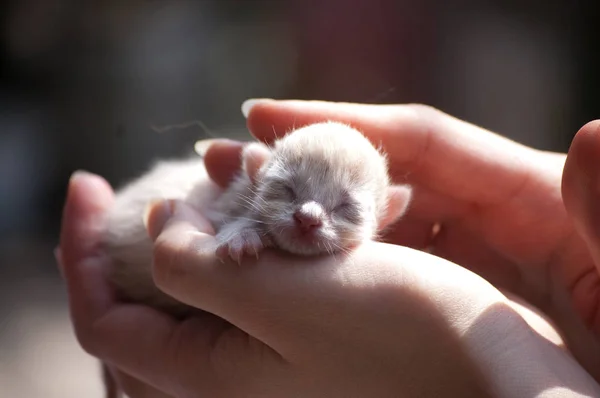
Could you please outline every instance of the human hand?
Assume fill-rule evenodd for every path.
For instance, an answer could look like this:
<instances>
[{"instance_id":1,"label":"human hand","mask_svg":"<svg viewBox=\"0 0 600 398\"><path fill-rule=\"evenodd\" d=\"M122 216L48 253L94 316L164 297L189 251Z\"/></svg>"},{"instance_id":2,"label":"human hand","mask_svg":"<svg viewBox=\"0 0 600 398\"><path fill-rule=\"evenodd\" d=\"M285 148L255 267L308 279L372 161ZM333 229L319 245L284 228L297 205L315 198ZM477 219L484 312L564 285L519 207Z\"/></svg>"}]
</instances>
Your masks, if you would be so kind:
<instances>
[{"instance_id":1,"label":"human hand","mask_svg":"<svg viewBox=\"0 0 600 398\"><path fill-rule=\"evenodd\" d=\"M249 130L259 139L268 142L294 128L324 120L333 120L348 123L360 129L376 144L381 144L389 156L393 181L410 183L414 188L413 201L408 213L387 237L387 241L420 249L430 248L434 254L472 270L502 290L514 293L550 316L559 326L575 355L600 378L600 348L591 332L600 333L600 301L597 265L600 261L600 254L595 263L589 252L597 253L598 237L589 220L598 219L590 203L597 201L589 182L597 180L595 159L600 158L597 123L586 125L575 138L564 177L564 193L566 204L570 204L572 219L566 212L561 193L561 182L566 155L535 150L519 144L425 106L419 105L367 105L319 102L259 100L246 107ZM574 228L573 218L579 226L588 244ZM438 235L431 234L435 224L442 226ZM576 167L582 160L586 165Z\"/></svg>"},{"instance_id":2,"label":"human hand","mask_svg":"<svg viewBox=\"0 0 600 398\"><path fill-rule=\"evenodd\" d=\"M83 173L75 173L70 181L67 201L63 215L60 245L55 251L56 259L63 278L67 281L71 317L77 337L84 347L86 347L90 330L102 329L105 322L103 316L115 308L113 293L106 282L105 273L110 267L110 259L103 254L99 245L100 238L103 231L103 215L113 202L113 192L109 185L99 177ZM167 395L145 383L141 382L112 364L108 362L106 369L117 383L121 390L133 398L139 397L152 398L169 398ZM129 321L136 322L136 314ZM114 331L109 338L115 338ZM143 317L144 311L138 316ZM111 382L107 387L113 387Z\"/></svg>"},{"instance_id":3,"label":"human hand","mask_svg":"<svg viewBox=\"0 0 600 398\"><path fill-rule=\"evenodd\" d=\"M96 344L105 344L113 338L127 337L127 330L130 324L150 322L152 326L142 334L151 340L155 329L158 336L165 321L165 316L158 316L152 325L154 312L142 306L136 309L126 306L119 306L105 278L105 272L113 267L99 245L104 226L104 215L113 202L113 190L106 181L97 176L86 173L75 173L70 181L67 200L63 215L60 245L54 252L61 273L67 282L71 316L77 336L83 347L94 352ZM137 379L107 360L104 371L108 371L113 380L108 380L108 387L112 394L113 381L117 382L119 388L131 398L167 398L171 396ZM214 181L223 185L238 166L234 161L230 167L220 159L208 157L207 163ZM238 152L239 145L230 143L224 148L218 144L213 147L214 152L231 159L231 153ZM102 335L105 340L98 342L91 337L97 333ZM127 322L119 324L120 317L127 317ZM218 161L218 166L210 166ZM111 327L104 327L107 322ZM105 329L108 333L102 334Z\"/></svg>"},{"instance_id":4,"label":"human hand","mask_svg":"<svg viewBox=\"0 0 600 398\"><path fill-rule=\"evenodd\" d=\"M199 215L179 203L173 206L155 205L148 217L149 232L156 243L155 279L161 288L183 301L214 313L177 321L148 307L115 302L103 274L109 265L98 244L103 215L112 202L112 190L100 177L78 174L72 179L64 215L59 258L68 287L71 313L77 337L85 349L110 365L130 397L264 396L291 397L438 396L482 397L489 396L533 396L543 391L549 396L564 396L565 391L598 394L597 387L571 359L532 331L509 306L504 297L479 277L439 258L406 248L377 243L367 244L347 258L313 260L283 258L267 251L256 264L245 267L223 264L214 258L211 226ZM533 367L537 370L529 378L518 377Z\"/></svg>"}]
</instances>

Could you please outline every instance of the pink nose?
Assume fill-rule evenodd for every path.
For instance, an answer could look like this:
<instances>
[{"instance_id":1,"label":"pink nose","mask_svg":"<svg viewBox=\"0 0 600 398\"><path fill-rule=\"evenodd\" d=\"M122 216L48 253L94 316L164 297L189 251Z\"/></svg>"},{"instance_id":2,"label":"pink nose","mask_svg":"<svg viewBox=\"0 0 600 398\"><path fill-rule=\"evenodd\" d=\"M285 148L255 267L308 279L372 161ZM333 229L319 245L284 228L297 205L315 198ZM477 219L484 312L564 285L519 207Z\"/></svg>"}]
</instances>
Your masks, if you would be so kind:
<instances>
[{"instance_id":1,"label":"pink nose","mask_svg":"<svg viewBox=\"0 0 600 398\"><path fill-rule=\"evenodd\" d=\"M318 228L322 225L321 219L317 216L313 215L300 211L296 211L294 214L294 218L296 222L297 226L304 230L310 230Z\"/></svg>"}]
</instances>

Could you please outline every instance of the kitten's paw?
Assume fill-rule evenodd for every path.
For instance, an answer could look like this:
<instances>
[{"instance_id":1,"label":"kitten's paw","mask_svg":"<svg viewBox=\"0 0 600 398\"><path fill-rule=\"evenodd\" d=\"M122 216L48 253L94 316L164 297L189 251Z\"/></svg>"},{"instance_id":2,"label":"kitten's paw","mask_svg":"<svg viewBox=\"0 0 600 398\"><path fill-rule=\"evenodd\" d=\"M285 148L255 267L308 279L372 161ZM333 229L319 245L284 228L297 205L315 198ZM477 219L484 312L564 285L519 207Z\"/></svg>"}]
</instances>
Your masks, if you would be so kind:
<instances>
[{"instance_id":1,"label":"kitten's paw","mask_svg":"<svg viewBox=\"0 0 600 398\"><path fill-rule=\"evenodd\" d=\"M242 258L246 255L258 257L259 252L265 248L268 244L268 240L260 235L258 232L253 229L243 229L236 234L219 243L216 252L217 257L223 260L228 256L239 264L241 264Z\"/></svg>"}]
</instances>

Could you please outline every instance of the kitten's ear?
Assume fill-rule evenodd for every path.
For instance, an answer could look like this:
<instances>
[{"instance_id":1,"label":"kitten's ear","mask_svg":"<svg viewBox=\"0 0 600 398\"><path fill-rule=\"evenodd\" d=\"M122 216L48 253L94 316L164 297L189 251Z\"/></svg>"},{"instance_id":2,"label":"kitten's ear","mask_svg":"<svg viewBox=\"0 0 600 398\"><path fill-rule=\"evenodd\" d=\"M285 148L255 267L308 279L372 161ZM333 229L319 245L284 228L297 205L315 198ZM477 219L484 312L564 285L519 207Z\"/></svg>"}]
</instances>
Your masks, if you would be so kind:
<instances>
[{"instance_id":1,"label":"kitten's ear","mask_svg":"<svg viewBox=\"0 0 600 398\"><path fill-rule=\"evenodd\" d=\"M263 165L271 159L271 151L269 147L262 143L254 142L245 146L242 152L242 166L254 184L258 174L258 172Z\"/></svg>"},{"instance_id":2,"label":"kitten's ear","mask_svg":"<svg viewBox=\"0 0 600 398\"><path fill-rule=\"evenodd\" d=\"M388 227L405 214L412 198L412 189L407 185L393 185L388 188L387 201L388 201L386 211L382 216L378 223L378 228L380 231Z\"/></svg>"}]
</instances>

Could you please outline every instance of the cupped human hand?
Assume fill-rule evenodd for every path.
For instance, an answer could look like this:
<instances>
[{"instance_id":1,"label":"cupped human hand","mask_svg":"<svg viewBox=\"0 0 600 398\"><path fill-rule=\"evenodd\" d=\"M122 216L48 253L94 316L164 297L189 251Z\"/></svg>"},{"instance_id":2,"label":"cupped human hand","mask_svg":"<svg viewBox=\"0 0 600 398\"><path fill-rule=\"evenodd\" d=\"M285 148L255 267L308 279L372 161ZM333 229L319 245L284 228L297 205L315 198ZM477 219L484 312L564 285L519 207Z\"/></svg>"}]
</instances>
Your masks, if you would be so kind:
<instances>
[{"instance_id":1,"label":"cupped human hand","mask_svg":"<svg viewBox=\"0 0 600 398\"><path fill-rule=\"evenodd\" d=\"M71 177L68 195L63 214L60 244L54 253L61 273L67 284L71 317L77 337L83 347L94 351L97 342L89 336L103 329L106 322L115 322L116 317L131 315L127 321L135 323L141 320L152 321L152 315L156 317L154 324L160 334L161 327L166 323L165 317L142 308L138 312L130 308L117 306L112 292L105 279L106 272L110 265L110 259L103 254L99 243L103 228L103 217L113 200L113 192L110 186L100 177L86 173L78 172ZM113 380L118 383L118 388L132 398L142 397L149 398L170 398L166 394L139 380L110 363L106 363L106 370L110 372L112 380L107 379L107 393L115 394ZM120 338L114 330L109 329L109 335L104 339ZM128 327L127 322L122 325L125 331ZM98 371L97 377L106 376Z\"/></svg>"},{"instance_id":2,"label":"cupped human hand","mask_svg":"<svg viewBox=\"0 0 600 398\"><path fill-rule=\"evenodd\" d=\"M248 101L243 107L249 129L257 139L270 142L295 128L319 121L334 120L354 125L376 144L381 145L389 157L391 174L396 183L410 183L414 188L414 197L408 213L387 236L387 241L419 249L428 248L435 254L476 272L497 287L520 296L553 318L565 332L568 340L586 341L586 350L593 349L599 359L600 352L588 332L600 333L600 278L590 250L598 252L597 227L592 228L589 220L594 211L591 205L598 196L589 183L597 173L600 154L598 123L589 123L576 136L569 157L573 166L582 162L577 159L586 158L585 166L567 168L564 177L564 194L578 211L567 213L561 192L561 183L566 155L541 151L520 144L426 106L420 105L373 105L308 101L278 101L265 99ZM585 240L579 232L582 228L588 231L584 236L595 236ZM575 229L574 224L589 226ZM435 225L439 233L432 233ZM586 152L580 148L590 146Z\"/></svg>"},{"instance_id":3,"label":"cupped human hand","mask_svg":"<svg viewBox=\"0 0 600 398\"><path fill-rule=\"evenodd\" d=\"M109 365L129 397L301 397L430 396L469 397L558 396L566 394L599 395L597 384L569 356L533 331L497 290L476 275L442 259L412 249L381 243L370 243L348 256L315 260L286 257L271 251L243 266L216 260L211 227L202 216L179 202L156 203L149 213L148 228L155 245L155 280L164 292L210 313L179 321L145 306L115 302L104 275L110 261L99 246L104 214L113 201L111 187L98 176L77 173L71 180L64 215L58 259L68 287L70 308L75 332L83 348Z\"/></svg>"},{"instance_id":4,"label":"cupped human hand","mask_svg":"<svg viewBox=\"0 0 600 398\"><path fill-rule=\"evenodd\" d=\"M131 349L122 354L135 357L135 344L128 346L127 341L138 341L140 336L150 343L154 339L160 340L175 323L167 316L144 306L123 305L119 304L106 280L106 271L112 267L111 260L104 254L100 245L101 235L104 229L104 215L113 203L114 193L109 184L99 176L83 172L77 172L71 178L62 221L60 244L54 253L61 273L67 283L71 317L77 337L82 346L90 352L101 352L107 368L113 380L108 380L109 393L113 394L113 381L117 382L117 387L131 398L168 398L172 396L133 376L112 363L110 354L105 354L105 350L110 351L111 341L118 341ZM235 172L238 166L233 161L230 165L218 158L212 157L206 161L215 182L225 185L230 175ZM234 159L233 153L239 153L240 144L228 143L222 146L218 143L212 146L213 152L223 156L227 159ZM207 329L221 327L222 321L208 315L204 321ZM136 329L135 325L142 325L141 329ZM99 370L98 377L102 376Z\"/></svg>"}]
</instances>

